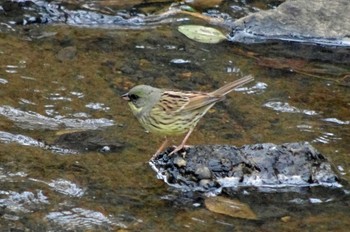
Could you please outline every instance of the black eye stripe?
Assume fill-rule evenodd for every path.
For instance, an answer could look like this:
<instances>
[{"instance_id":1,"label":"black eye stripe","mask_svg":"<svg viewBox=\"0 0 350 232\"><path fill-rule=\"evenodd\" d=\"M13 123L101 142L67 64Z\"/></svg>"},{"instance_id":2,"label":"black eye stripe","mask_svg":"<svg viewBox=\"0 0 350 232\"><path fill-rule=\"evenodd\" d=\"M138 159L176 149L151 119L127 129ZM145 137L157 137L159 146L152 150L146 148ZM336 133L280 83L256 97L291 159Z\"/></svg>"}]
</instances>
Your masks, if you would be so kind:
<instances>
[{"instance_id":1,"label":"black eye stripe","mask_svg":"<svg viewBox=\"0 0 350 232\"><path fill-rule=\"evenodd\" d=\"M128 97L129 97L131 101L135 101L140 97L134 94L129 94Z\"/></svg>"}]
</instances>

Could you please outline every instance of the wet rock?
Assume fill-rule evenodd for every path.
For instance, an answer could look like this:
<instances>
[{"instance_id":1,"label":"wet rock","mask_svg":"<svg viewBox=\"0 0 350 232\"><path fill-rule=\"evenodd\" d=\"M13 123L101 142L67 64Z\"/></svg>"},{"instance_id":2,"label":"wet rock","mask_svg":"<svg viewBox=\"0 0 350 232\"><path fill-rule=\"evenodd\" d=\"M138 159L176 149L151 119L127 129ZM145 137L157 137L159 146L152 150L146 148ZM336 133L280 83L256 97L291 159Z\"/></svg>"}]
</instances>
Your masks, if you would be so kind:
<instances>
[{"instance_id":1,"label":"wet rock","mask_svg":"<svg viewBox=\"0 0 350 232\"><path fill-rule=\"evenodd\" d=\"M198 10L203 9L205 9L215 7L221 4L223 0L185 0L184 2L189 5L193 7Z\"/></svg>"},{"instance_id":2,"label":"wet rock","mask_svg":"<svg viewBox=\"0 0 350 232\"><path fill-rule=\"evenodd\" d=\"M113 226L118 226L122 228L128 227L124 224L115 220L115 219L110 216L106 216L101 212L83 208L76 207L66 210L49 212L46 216L46 218L49 222L53 222L61 226L64 226L64 230L73 231L77 231L77 228L85 228L81 231L87 231L91 229L92 225L100 227L100 231L108 231L112 230ZM62 229L58 231L63 231Z\"/></svg>"},{"instance_id":3,"label":"wet rock","mask_svg":"<svg viewBox=\"0 0 350 232\"><path fill-rule=\"evenodd\" d=\"M281 218L281 221L286 223L290 221L291 220L291 216L285 216Z\"/></svg>"},{"instance_id":4,"label":"wet rock","mask_svg":"<svg viewBox=\"0 0 350 232\"><path fill-rule=\"evenodd\" d=\"M262 42L266 40L282 40L317 43L322 44L350 46L350 5L348 0L329 1L327 0L312 0L308 1L300 0L288 0L276 8L271 10L256 12L233 22L231 26L232 31L230 35L229 40L237 42Z\"/></svg>"},{"instance_id":5,"label":"wet rock","mask_svg":"<svg viewBox=\"0 0 350 232\"><path fill-rule=\"evenodd\" d=\"M202 179L199 181L199 185L205 188L207 188L213 185L213 182L211 180L207 179Z\"/></svg>"},{"instance_id":6,"label":"wet rock","mask_svg":"<svg viewBox=\"0 0 350 232\"><path fill-rule=\"evenodd\" d=\"M174 164L178 167L180 168L185 167L187 163L186 164L186 160L181 157L176 157L174 160Z\"/></svg>"},{"instance_id":7,"label":"wet rock","mask_svg":"<svg viewBox=\"0 0 350 232\"><path fill-rule=\"evenodd\" d=\"M251 219L253 220L258 219L257 218L256 214L252 211L248 205L236 200L218 196L216 197L205 198L205 204L206 208L213 212L222 214L230 216L236 218Z\"/></svg>"},{"instance_id":8,"label":"wet rock","mask_svg":"<svg viewBox=\"0 0 350 232\"><path fill-rule=\"evenodd\" d=\"M210 179L211 177L211 172L209 168L203 165L201 165L197 167L195 171L195 175L196 175L198 179L202 180L203 179Z\"/></svg>"},{"instance_id":9,"label":"wet rock","mask_svg":"<svg viewBox=\"0 0 350 232\"><path fill-rule=\"evenodd\" d=\"M76 47L72 46L67 46L69 47L66 47L62 49L57 53L56 58L61 61L66 61L73 60L75 58L77 51Z\"/></svg>"},{"instance_id":10,"label":"wet rock","mask_svg":"<svg viewBox=\"0 0 350 232\"><path fill-rule=\"evenodd\" d=\"M18 2L8 1L4 1L2 4L2 8L7 14L13 12L17 11L18 12L16 13L21 12L23 6Z\"/></svg>"},{"instance_id":11,"label":"wet rock","mask_svg":"<svg viewBox=\"0 0 350 232\"><path fill-rule=\"evenodd\" d=\"M150 165L157 173L159 178L163 179L167 184L186 190L193 190L218 192L225 188L252 187L266 187L279 189L291 187L309 187L314 186L341 187L340 181L335 173L331 168L331 164L327 161L325 157L309 144L305 142L298 143L289 143L277 145L269 143L263 144L248 145L238 148L234 146L224 145L206 145L189 147L178 153L168 156L172 149L172 147L150 161Z\"/></svg>"},{"instance_id":12,"label":"wet rock","mask_svg":"<svg viewBox=\"0 0 350 232\"><path fill-rule=\"evenodd\" d=\"M335 45L350 46L350 13L350 5L347 0L327 1L329 0L311 0L307 1L299 0L287 0L274 9L252 13L235 21L225 13L218 18L213 15L212 17L204 17L210 23L223 27L231 31L227 38L231 41L249 43L262 42L268 40L282 40ZM87 8L78 4L70 3L70 8L63 4L44 1L21 1L5 1L2 7L11 21L22 25L38 23L64 23L69 25L108 28L119 27L151 26L164 23L164 14L154 15L148 15L132 10L114 11L109 7L105 9L103 4L97 4L95 10L81 9L80 8ZM220 0L213 1L188 1L187 3L201 9L213 4L221 2ZM176 7L172 7L165 15L169 14L184 13L180 10L176 10ZM196 67L194 64L189 64L189 68ZM203 18L203 15L199 14L196 17ZM135 9L142 10L142 8L136 7ZM128 5L134 3L128 1ZM184 64L179 65L183 68Z\"/></svg>"},{"instance_id":13,"label":"wet rock","mask_svg":"<svg viewBox=\"0 0 350 232\"><path fill-rule=\"evenodd\" d=\"M100 131L91 130L93 131L82 131L62 134L54 143L54 144L64 148L69 149L75 150L80 152L95 151L102 152L102 153L119 151L124 148L124 144L120 142L114 140L108 139L103 136Z\"/></svg>"}]
</instances>

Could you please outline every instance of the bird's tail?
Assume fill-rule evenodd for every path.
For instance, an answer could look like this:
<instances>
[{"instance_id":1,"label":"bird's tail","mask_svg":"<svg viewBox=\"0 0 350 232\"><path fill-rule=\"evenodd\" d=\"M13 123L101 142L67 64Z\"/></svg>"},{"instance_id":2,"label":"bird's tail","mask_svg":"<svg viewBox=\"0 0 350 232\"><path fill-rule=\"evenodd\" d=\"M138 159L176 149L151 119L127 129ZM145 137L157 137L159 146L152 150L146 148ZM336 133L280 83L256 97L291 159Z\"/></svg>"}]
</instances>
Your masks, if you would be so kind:
<instances>
[{"instance_id":1,"label":"bird's tail","mask_svg":"<svg viewBox=\"0 0 350 232\"><path fill-rule=\"evenodd\" d=\"M249 75L235 81L231 82L216 90L210 93L211 94L215 96L223 96L234 90L234 89L238 87L246 84L254 80L253 76L251 75Z\"/></svg>"}]
</instances>

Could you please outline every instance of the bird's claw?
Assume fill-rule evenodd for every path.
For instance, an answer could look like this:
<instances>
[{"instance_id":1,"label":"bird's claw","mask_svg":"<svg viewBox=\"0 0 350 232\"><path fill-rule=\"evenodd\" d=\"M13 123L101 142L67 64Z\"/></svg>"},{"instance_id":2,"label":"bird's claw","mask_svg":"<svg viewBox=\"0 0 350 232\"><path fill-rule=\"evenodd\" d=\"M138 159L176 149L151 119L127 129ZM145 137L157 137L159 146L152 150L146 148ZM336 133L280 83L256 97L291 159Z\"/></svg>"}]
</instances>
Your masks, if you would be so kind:
<instances>
[{"instance_id":1,"label":"bird's claw","mask_svg":"<svg viewBox=\"0 0 350 232\"><path fill-rule=\"evenodd\" d=\"M182 145L184 146L179 145L181 146L173 146L174 148L175 149L168 154L169 157L178 152L184 149L187 149L191 147L192 146L186 145Z\"/></svg>"}]
</instances>

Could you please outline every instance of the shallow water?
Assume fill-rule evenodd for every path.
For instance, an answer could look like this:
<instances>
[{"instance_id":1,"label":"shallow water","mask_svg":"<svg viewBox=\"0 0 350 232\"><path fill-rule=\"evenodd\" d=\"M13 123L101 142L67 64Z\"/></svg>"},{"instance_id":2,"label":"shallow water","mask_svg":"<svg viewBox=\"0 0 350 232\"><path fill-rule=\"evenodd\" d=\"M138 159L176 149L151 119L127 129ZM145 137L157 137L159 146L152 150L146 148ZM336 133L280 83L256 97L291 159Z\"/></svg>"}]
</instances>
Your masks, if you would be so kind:
<instances>
[{"instance_id":1,"label":"shallow water","mask_svg":"<svg viewBox=\"0 0 350 232\"><path fill-rule=\"evenodd\" d=\"M259 45L243 45L226 42L211 45L194 42L179 33L176 28L183 20L178 20L151 28L127 29L89 28L75 27L62 24L36 24L21 26L8 24L9 29L5 30L2 23L0 38L0 223L2 231L11 229L41 231L78 230L112 230L125 229L133 231L203 231L262 230L266 231L297 230L324 231L330 230L347 231L349 224L349 198L332 193L313 200L311 190L289 199L268 192L263 200L248 199L241 195L236 196L249 204L258 215L259 220L255 221L233 218L211 212L204 207L202 197L194 193L182 193L167 186L157 179L147 162L164 138L144 132L126 105L119 96L136 84L148 84L159 87L207 91L217 88L227 82L249 74L255 76L255 81L229 95L225 101L216 105L201 121L189 139L188 144L232 144L238 146L249 144L270 142L276 144L299 141L308 141L331 161L342 179L350 181L350 121L349 60L341 59L348 50L293 43L274 43ZM56 142L62 134L86 130L123 146L110 152L69 149ZM253 9L260 4L245 7L241 12ZM179 143L182 138L174 138L173 144ZM281 220L288 215L290 220ZM248 192L254 196L255 190Z\"/></svg>"}]
</instances>

